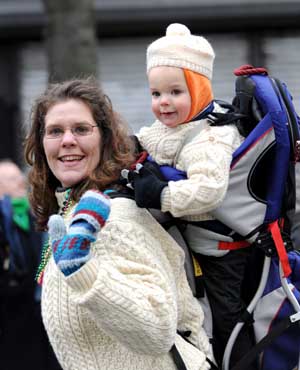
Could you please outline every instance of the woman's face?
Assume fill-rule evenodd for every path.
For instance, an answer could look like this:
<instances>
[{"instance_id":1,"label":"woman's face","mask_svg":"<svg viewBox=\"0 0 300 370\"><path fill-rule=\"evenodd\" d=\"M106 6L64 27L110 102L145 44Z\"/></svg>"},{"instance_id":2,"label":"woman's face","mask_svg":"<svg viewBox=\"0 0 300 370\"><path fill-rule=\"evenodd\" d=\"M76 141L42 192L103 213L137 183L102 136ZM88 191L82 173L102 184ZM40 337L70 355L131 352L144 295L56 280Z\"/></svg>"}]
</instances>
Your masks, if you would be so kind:
<instances>
[{"instance_id":1,"label":"woman's face","mask_svg":"<svg viewBox=\"0 0 300 370\"><path fill-rule=\"evenodd\" d=\"M60 182L63 187L70 187L78 183L89 176L89 175L98 165L100 158L100 150L101 138L99 129L94 120L89 106L80 100L70 99L56 103L50 107L45 117L45 124L43 140L43 145L48 164L50 169L54 175Z\"/></svg>"}]
</instances>

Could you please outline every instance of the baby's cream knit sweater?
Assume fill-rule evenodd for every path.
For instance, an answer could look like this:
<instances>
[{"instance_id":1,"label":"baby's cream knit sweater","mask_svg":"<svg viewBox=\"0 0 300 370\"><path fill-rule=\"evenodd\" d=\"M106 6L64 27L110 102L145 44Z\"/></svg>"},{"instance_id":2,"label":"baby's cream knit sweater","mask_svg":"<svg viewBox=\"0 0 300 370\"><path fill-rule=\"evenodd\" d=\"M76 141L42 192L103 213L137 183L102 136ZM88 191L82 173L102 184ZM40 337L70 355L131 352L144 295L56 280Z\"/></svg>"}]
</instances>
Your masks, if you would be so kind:
<instances>
[{"instance_id":1,"label":"baby's cream knit sweater","mask_svg":"<svg viewBox=\"0 0 300 370\"><path fill-rule=\"evenodd\" d=\"M204 119L170 128L157 121L151 126L142 128L137 136L142 146L159 165L169 165L187 173L187 180L170 181L163 191L161 197L161 204L163 213L168 211L175 217L181 217L190 221L200 221L213 219L209 213L221 203L227 191L231 161L234 150L241 144L243 139L239 133L235 125L210 126L208 119ZM201 130L190 140L185 143L185 138L194 127L201 125ZM223 112L222 108L216 104L217 111Z\"/></svg>"}]
</instances>

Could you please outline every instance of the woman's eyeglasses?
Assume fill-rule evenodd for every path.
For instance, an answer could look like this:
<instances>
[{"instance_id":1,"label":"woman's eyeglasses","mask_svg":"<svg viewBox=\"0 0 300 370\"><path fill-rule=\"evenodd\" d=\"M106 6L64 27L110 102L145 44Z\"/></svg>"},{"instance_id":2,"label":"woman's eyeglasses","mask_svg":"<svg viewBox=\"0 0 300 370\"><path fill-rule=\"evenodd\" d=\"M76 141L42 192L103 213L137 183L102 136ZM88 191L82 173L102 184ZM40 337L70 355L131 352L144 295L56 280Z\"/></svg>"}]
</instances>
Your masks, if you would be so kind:
<instances>
[{"instance_id":1,"label":"woman's eyeglasses","mask_svg":"<svg viewBox=\"0 0 300 370\"><path fill-rule=\"evenodd\" d=\"M93 125L86 123L79 123L67 128L57 125L51 125L47 127L43 130L43 134L46 139L58 139L62 138L66 131L70 130L72 134L76 137L82 137L90 135L93 133L93 129L94 127L98 127L97 125Z\"/></svg>"}]
</instances>

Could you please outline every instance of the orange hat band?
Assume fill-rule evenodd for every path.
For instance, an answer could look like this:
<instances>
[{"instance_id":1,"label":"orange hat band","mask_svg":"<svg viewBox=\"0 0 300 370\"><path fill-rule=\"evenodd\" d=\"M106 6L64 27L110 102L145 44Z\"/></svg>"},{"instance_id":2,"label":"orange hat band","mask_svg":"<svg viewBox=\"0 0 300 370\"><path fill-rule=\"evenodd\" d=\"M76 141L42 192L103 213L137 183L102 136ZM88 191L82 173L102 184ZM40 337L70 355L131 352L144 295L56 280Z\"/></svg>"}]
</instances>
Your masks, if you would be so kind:
<instances>
[{"instance_id":1,"label":"orange hat band","mask_svg":"<svg viewBox=\"0 0 300 370\"><path fill-rule=\"evenodd\" d=\"M191 98L191 109L189 115L184 123L191 121L191 119L201 112L204 108L208 106L213 99L213 95L212 88L210 80L206 77L200 74L187 69L183 69L186 81L189 91Z\"/></svg>"}]
</instances>

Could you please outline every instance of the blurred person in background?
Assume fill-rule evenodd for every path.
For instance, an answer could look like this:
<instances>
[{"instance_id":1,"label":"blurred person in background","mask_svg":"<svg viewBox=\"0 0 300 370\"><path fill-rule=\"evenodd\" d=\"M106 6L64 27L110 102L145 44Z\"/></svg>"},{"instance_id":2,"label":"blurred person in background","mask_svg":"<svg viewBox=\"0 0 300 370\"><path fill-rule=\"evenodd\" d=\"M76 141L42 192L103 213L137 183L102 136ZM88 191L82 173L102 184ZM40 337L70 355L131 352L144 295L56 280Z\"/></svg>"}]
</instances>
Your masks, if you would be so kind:
<instances>
[{"instance_id":1,"label":"blurred person in background","mask_svg":"<svg viewBox=\"0 0 300 370\"><path fill-rule=\"evenodd\" d=\"M35 231L32 217L27 196L27 184L25 176L17 165L9 159L0 161L0 366L1 370L17 370L21 369L40 370L59 370L60 368L52 351L42 322L40 308L40 294L34 279L39 260L40 252L43 241L43 234Z\"/></svg>"}]
</instances>

